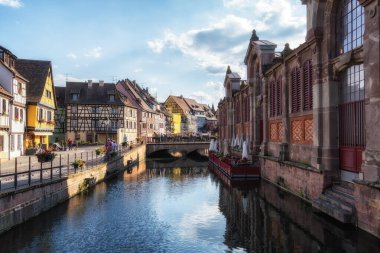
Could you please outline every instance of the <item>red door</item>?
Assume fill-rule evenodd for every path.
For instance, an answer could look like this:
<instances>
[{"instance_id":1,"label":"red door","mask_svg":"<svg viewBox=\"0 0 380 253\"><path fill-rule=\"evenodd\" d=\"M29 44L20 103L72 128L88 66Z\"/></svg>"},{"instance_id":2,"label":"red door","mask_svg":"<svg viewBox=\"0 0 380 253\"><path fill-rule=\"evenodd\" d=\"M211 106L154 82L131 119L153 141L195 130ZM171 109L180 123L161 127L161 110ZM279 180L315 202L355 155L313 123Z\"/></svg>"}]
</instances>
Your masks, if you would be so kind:
<instances>
[{"instance_id":1,"label":"red door","mask_svg":"<svg viewBox=\"0 0 380 253\"><path fill-rule=\"evenodd\" d=\"M340 99L341 103L339 106L339 133L340 155L340 169L355 172L360 172L362 163L362 152L365 148L365 109L364 98L365 100L364 69L363 64L354 65L346 69L342 75L342 80L340 94Z\"/></svg>"},{"instance_id":2,"label":"red door","mask_svg":"<svg viewBox=\"0 0 380 253\"><path fill-rule=\"evenodd\" d=\"M340 169L355 172L360 172L362 163L362 152L365 148L365 138L364 115L364 100L359 101L351 102L339 105L339 124L340 132L339 136L340 142Z\"/></svg>"}]
</instances>

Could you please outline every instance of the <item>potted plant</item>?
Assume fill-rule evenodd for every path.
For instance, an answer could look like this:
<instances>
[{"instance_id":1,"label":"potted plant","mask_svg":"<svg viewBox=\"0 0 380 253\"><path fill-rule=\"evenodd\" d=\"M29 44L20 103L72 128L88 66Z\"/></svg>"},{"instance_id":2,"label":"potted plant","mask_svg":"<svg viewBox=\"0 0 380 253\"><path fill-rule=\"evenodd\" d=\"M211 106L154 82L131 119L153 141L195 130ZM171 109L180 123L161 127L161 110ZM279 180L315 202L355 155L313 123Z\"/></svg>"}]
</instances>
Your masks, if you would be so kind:
<instances>
[{"instance_id":1,"label":"potted plant","mask_svg":"<svg viewBox=\"0 0 380 253\"><path fill-rule=\"evenodd\" d=\"M84 160L78 159L76 160L72 163L72 166L76 169L81 168L82 170L86 162Z\"/></svg>"},{"instance_id":2,"label":"potted plant","mask_svg":"<svg viewBox=\"0 0 380 253\"><path fill-rule=\"evenodd\" d=\"M104 154L104 148L100 147L102 148L97 148L95 151L97 156L98 155Z\"/></svg>"},{"instance_id":3,"label":"potted plant","mask_svg":"<svg viewBox=\"0 0 380 253\"><path fill-rule=\"evenodd\" d=\"M48 162L54 160L54 158L55 158L57 154L53 152L50 150L45 150L37 154L36 155L38 159L38 162Z\"/></svg>"}]
</instances>

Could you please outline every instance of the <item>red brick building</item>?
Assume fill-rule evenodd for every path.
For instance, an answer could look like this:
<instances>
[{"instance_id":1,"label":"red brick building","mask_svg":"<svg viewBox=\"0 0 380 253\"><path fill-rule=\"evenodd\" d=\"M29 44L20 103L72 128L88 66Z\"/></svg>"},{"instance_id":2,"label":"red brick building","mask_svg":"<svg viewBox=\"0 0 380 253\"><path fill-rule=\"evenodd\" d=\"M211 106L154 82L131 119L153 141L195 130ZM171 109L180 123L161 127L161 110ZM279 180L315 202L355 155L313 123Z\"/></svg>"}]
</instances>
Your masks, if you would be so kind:
<instances>
[{"instance_id":1,"label":"red brick building","mask_svg":"<svg viewBox=\"0 0 380 253\"><path fill-rule=\"evenodd\" d=\"M262 176L272 182L313 203L313 206L343 222L350 223L357 222L360 227L380 237L380 205L370 203L380 203L379 183L380 179L380 109L379 24L379 0L301 0L307 9L307 28L306 41L293 51L287 45L282 53L275 52L276 45L271 42L259 39L254 32L250 41L245 59L247 67L247 86L237 86L235 81L227 71L225 84L226 96L219 104L219 126L221 139L229 139L237 133L252 137L251 145L255 155L259 154L262 166ZM332 197L336 192L341 193L346 191L346 195ZM242 115L249 115L249 122L245 122Z\"/></svg>"}]
</instances>

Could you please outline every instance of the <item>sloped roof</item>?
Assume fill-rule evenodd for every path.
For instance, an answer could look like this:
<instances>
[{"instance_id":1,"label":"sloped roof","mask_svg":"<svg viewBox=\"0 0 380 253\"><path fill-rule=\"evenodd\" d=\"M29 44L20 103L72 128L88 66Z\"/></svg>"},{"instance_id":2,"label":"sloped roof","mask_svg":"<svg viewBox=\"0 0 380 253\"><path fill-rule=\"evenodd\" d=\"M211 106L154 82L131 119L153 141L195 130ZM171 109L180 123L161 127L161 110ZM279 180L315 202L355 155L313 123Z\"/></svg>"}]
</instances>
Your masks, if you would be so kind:
<instances>
[{"instance_id":1,"label":"sloped roof","mask_svg":"<svg viewBox=\"0 0 380 253\"><path fill-rule=\"evenodd\" d=\"M183 98L175 96L169 96L168 100L170 98L172 98L177 105L182 109L185 114L189 113L190 109L191 110L190 108Z\"/></svg>"},{"instance_id":2,"label":"sloped roof","mask_svg":"<svg viewBox=\"0 0 380 253\"><path fill-rule=\"evenodd\" d=\"M127 79L126 84L129 89L129 90L131 93L141 106L143 110L144 110L151 113L156 113L147 103L141 93L141 89L137 83L133 82L133 83Z\"/></svg>"},{"instance_id":3,"label":"sloped roof","mask_svg":"<svg viewBox=\"0 0 380 253\"><path fill-rule=\"evenodd\" d=\"M12 94L11 94L6 90L3 88L1 84L0 85L0 94L10 97L12 97Z\"/></svg>"},{"instance_id":4,"label":"sloped roof","mask_svg":"<svg viewBox=\"0 0 380 253\"><path fill-rule=\"evenodd\" d=\"M183 98L190 108L194 111L204 112L204 111L203 107L199 104L193 99L187 98Z\"/></svg>"},{"instance_id":5,"label":"sloped roof","mask_svg":"<svg viewBox=\"0 0 380 253\"><path fill-rule=\"evenodd\" d=\"M34 103L40 102L42 96L51 65L50 61L29 60L25 59L16 59L16 70L23 76L29 80L26 90L27 95L26 98L27 102L36 102Z\"/></svg>"},{"instance_id":6,"label":"sloped roof","mask_svg":"<svg viewBox=\"0 0 380 253\"><path fill-rule=\"evenodd\" d=\"M104 83L103 85L99 85L99 83L92 83L91 87L89 87L87 82L66 82L66 87L65 104L88 104L97 105L95 104L102 105L104 104L109 105L124 105L117 93L116 93L114 102L109 101L109 95L108 93L116 90L116 85L113 83ZM72 100L72 93L79 94L79 100Z\"/></svg>"}]
</instances>

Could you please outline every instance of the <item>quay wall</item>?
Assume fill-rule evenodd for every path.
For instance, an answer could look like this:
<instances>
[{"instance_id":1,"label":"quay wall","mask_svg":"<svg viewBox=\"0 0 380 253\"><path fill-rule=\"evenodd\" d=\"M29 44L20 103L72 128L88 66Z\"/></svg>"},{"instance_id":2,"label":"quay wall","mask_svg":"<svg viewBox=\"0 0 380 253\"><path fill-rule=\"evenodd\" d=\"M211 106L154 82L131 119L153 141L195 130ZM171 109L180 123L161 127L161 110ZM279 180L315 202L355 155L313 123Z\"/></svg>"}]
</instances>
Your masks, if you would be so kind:
<instances>
[{"instance_id":1,"label":"quay wall","mask_svg":"<svg viewBox=\"0 0 380 253\"><path fill-rule=\"evenodd\" d=\"M322 193L324 185L324 177L323 173L317 170L310 168L301 168L298 166L289 162L279 162L271 160L272 159L261 158L261 176L265 179L294 194L298 196L307 201L311 201L317 199Z\"/></svg>"},{"instance_id":2,"label":"quay wall","mask_svg":"<svg viewBox=\"0 0 380 253\"><path fill-rule=\"evenodd\" d=\"M124 170L128 160L132 159L135 163L145 159L146 149L145 144L135 148L112 161L107 163L103 163L93 168L82 171L75 174L72 174L65 178L58 179L53 181L2 193L0 193L0 235L15 226L24 222L46 211L60 203L65 201L85 190L84 183L86 179L93 179L93 183L97 184L108 178L118 174Z\"/></svg>"}]
</instances>

